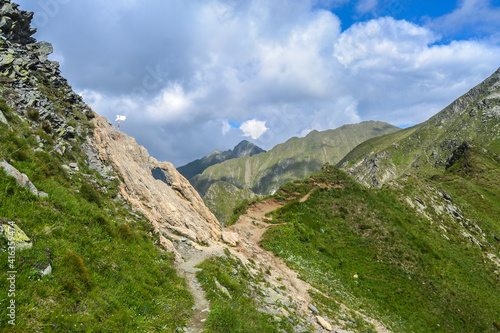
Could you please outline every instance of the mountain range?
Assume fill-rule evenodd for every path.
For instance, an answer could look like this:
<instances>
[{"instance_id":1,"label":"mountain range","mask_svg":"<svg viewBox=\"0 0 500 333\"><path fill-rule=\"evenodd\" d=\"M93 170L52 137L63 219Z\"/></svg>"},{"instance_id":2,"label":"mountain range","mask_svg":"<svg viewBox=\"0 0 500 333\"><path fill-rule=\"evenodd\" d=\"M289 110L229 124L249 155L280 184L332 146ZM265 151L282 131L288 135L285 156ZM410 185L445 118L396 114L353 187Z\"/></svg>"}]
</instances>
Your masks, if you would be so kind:
<instances>
[{"instance_id":1,"label":"mountain range","mask_svg":"<svg viewBox=\"0 0 500 333\"><path fill-rule=\"evenodd\" d=\"M220 181L225 181L239 188L249 188L255 193L261 195L269 194L277 190L280 185L292 180L305 178L319 170L324 163L336 164L352 149L367 139L384 134L396 132L399 128L384 122L367 121L359 124L345 125L336 129L323 131L312 131L303 138L294 137L264 153L249 157L236 158L207 168L203 173L190 179L191 183L199 193L203 197L213 183Z\"/></svg>"},{"instance_id":2,"label":"mountain range","mask_svg":"<svg viewBox=\"0 0 500 333\"><path fill-rule=\"evenodd\" d=\"M500 69L426 122L403 130L382 122L365 122L291 139L267 152L236 158L211 166L192 179L198 191L168 162L157 161L131 137L117 131L109 121L93 112L60 74L58 63L47 59L53 48L49 43L35 41L30 23L34 14L23 11L9 0L1 1L0 14L0 280L7 281L0 290L0 330L11 332L248 332L252 333L313 332L500 332L500 152ZM226 221L219 221L204 203L211 200L219 203L224 215L234 214ZM242 151L259 151L245 142Z\"/></svg>"},{"instance_id":3,"label":"mountain range","mask_svg":"<svg viewBox=\"0 0 500 333\"><path fill-rule=\"evenodd\" d=\"M202 173L204 170L213 165L218 164L230 159L248 157L265 152L266 151L252 143L246 140L243 140L231 150L224 151L216 150L200 159L198 159L183 166L176 168L182 175L188 179L190 179L195 176Z\"/></svg>"}]
</instances>

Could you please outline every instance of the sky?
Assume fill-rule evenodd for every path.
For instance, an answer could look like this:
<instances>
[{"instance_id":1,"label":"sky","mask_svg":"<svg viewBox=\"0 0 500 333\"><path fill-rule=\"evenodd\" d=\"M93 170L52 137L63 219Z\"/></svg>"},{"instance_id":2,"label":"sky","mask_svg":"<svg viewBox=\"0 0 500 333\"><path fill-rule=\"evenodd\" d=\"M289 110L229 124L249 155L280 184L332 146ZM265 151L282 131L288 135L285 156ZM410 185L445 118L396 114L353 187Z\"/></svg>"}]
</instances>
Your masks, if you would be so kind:
<instances>
[{"instance_id":1,"label":"sky","mask_svg":"<svg viewBox=\"0 0 500 333\"><path fill-rule=\"evenodd\" d=\"M59 61L62 74L93 110L113 122L118 114L127 116L127 120L121 123L120 130L132 136L156 158L180 166L203 156L216 149L227 150L246 139L267 150L293 136L304 136L311 130L324 130L368 120L385 121L397 126L406 127L426 120L500 68L500 0L419 1L401 0L28 0L14 0L22 9L35 12L32 25L38 29L35 38L52 43L55 49L50 59Z\"/></svg>"}]
</instances>

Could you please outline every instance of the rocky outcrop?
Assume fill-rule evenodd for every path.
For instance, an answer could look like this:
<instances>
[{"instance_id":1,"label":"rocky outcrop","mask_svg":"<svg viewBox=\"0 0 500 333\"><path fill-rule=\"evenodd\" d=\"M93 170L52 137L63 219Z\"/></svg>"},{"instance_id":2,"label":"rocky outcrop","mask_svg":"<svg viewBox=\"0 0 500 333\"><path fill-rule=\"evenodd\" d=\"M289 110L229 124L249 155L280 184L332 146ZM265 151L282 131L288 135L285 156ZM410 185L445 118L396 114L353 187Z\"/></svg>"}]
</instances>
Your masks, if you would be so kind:
<instances>
[{"instance_id":1,"label":"rocky outcrop","mask_svg":"<svg viewBox=\"0 0 500 333\"><path fill-rule=\"evenodd\" d=\"M14 178L19 186L26 188L34 195L43 198L48 197L48 194L44 192L38 190L34 184L30 181L27 175L22 173L15 168L6 161L0 161L0 167L5 171L8 176L14 177Z\"/></svg>"},{"instance_id":2,"label":"rocky outcrop","mask_svg":"<svg viewBox=\"0 0 500 333\"><path fill-rule=\"evenodd\" d=\"M33 17L33 13L19 10L17 4L10 3L10 0L3 0L0 9L0 29L7 40L13 43L24 44L34 43L35 39L31 37L36 31L36 29L29 26Z\"/></svg>"},{"instance_id":3,"label":"rocky outcrop","mask_svg":"<svg viewBox=\"0 0 500 333\"><path fill-rule=\"evenodd\" d=\"M383 152L367 156L358 162L350 169L346 171L350 174L360 183L368 187L376 187L378 188L390 180L395 178L398 174L397 168L392 161L388 152ZM356 171L360 169L364 171L361 173Z\"/></svg>"},{"instance_id":4,"label":"rocky outcrop","mask_svg":"<svg viewBox=\"0 0 500 333\"><path fill-rule=\"evenodd\" d=\"M114 170L121 181L121 194L136 209L144 214L152 223L156 230L170 238L186 237L195 242L209 244L221 238L220 227L218 221L205 205L199 195L184 177L169 162L160 162L150 156L145 148L137 144L135 139L121 133L116 141L118 132L109 121L102 117L96 117L94 121L95 127L94 135L88 143L94 147L101 162L110 166ZM153 170L157 173L162 173L164 177L153 176Z\"/></svg>"}]
</instances>

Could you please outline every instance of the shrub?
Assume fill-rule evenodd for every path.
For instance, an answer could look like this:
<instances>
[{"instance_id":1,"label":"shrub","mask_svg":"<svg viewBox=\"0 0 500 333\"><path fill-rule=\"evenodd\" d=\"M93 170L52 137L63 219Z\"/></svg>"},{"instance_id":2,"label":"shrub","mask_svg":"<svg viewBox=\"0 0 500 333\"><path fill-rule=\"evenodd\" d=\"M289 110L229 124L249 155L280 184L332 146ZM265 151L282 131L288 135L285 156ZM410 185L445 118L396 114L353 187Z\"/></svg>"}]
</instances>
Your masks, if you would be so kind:
<instances>
[{"instance_id":1,"label":"shrub","mask_svg":"<svg viewBox=\"0 0 500 333\"><path fill-rule=\"evenodd\" d=\"M71 252L63 257L62 262L65 268L68 269L74 278L82 282L87 286L89 285L90 281L90 277L87 269L82 258L75 253Z\"/></svg>"},{"instance_id":2,"label":"shrub","mask_svg":"<svg viewBox=\"0 0 500 333\"><path fill-rule=\"evenodd\" d=\"M38 121L40 119L40 115L38 110L33 109L29 109L27 113L28 118L32 120L33 121Z\"/></svg>"},{"instance_id":3,"label":"shrub","mask_svg":"<svg viewBox=\"0 0 500 333\"><path fill-rule=\"evenodd\" d=\"M45 133L50 134L52 133L52 127L50 123L51 122L45 121L44 121L42 125L42 129L43 129Z\"/></svg>"},{"instance_id":4,"label":"shrub","mask_svg":"<svg viewBox=\"0 0 500 333\"><path fill-rule=\"evenodd\" d=\"M95 203L100 207L101 207L102 203L100 195L92 186L87 183L83 183L80 188L80 192L81 196L87 200L87 201Z\"/></svg>"}]
</instances>

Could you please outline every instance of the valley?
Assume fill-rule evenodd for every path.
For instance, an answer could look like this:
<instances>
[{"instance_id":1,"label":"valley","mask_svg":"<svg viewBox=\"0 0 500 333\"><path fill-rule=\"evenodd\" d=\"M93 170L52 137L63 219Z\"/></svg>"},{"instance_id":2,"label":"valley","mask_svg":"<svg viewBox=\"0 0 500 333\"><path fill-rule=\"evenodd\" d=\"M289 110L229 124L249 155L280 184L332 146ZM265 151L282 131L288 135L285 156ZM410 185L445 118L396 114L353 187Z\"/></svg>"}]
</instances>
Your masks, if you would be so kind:
<instances>
[{"instance_id":1,"label":"valley","mask_svg":"<svg viewBox=\"0 0 500 333\"><path fill-rule=\"evenodd\" d=\"M0 330L8 332L200 332L204 333L407 332L500 332L500 98L500 69L424 123L403 129L378 121L367 121L289 139L266 152L245 140L232 150L215 152L185 166L183 175L170 163L157 160L132 137L118 130L110 121L94 112L61 75L58 63L47 58L53 51L51 44L34 40L33 14L20 10L15 3L5 0L1 4L0 79L0 279L11 286L0 290Z\"/></svg>"}]
</instances>

